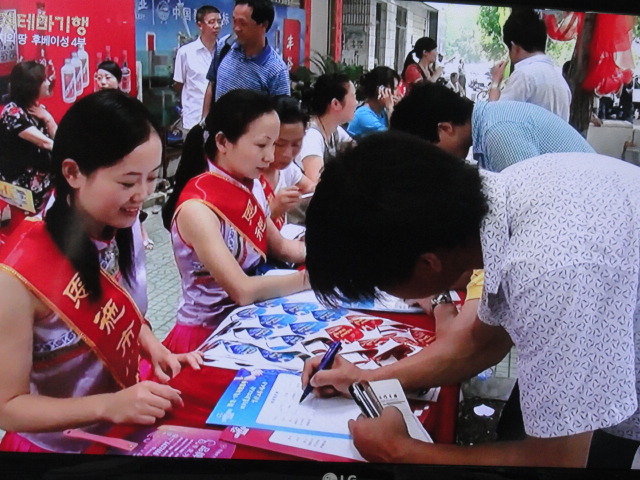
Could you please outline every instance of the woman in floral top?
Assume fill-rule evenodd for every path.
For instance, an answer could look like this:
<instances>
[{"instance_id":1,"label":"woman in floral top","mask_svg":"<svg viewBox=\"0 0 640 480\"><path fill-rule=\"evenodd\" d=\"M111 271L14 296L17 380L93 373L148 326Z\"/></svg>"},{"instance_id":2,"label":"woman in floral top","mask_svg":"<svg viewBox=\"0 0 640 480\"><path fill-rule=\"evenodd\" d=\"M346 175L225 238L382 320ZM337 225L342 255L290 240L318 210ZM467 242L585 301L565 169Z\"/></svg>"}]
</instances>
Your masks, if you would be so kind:
<instances>
[{"instance_id":1,"label":"woman in floral top","mask_svg":"<svg viewBox=\"0 0 640 480\"><path fill-rule=\"evenodd\" d=\"M32 192L36 212L40 212L45 206L51 190L50 176L51 152L57 125L52 116L39 101L50 95L50 84L45 75L45 67L34 61L26 61L16 64L10 75L10 86L9 101L0 114L0 180L28 189ZM15 226L17 218L21 218L28 213L11 206L12 220L11 225ZM3 213L3 220L7 216Z\"/></svg>"}]
</instances>

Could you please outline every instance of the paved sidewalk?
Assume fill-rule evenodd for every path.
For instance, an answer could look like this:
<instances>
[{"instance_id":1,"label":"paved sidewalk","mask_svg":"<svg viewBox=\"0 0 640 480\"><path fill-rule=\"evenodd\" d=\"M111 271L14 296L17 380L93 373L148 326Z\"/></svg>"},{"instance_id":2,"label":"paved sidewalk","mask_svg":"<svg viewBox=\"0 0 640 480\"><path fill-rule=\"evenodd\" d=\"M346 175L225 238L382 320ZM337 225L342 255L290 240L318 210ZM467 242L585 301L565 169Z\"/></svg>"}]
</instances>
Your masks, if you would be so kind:
<instances>
[{"instance_id":1,"label":"paved sidewalk","mask_svg":"<svg viewBox=\"0 0 640 480\"><path fill-rule=\"evenodd\" d=\"M162 224L162 220L158 205L145 210L149 215L143 224L149 236L155 244L153 250L147 251L146 260L149 304L147 316L153 327L153 331L160 340L164 339L175 323L175 315L180 295L180 277L175 263L169 234Z\"/></svg>"}]
</instances>

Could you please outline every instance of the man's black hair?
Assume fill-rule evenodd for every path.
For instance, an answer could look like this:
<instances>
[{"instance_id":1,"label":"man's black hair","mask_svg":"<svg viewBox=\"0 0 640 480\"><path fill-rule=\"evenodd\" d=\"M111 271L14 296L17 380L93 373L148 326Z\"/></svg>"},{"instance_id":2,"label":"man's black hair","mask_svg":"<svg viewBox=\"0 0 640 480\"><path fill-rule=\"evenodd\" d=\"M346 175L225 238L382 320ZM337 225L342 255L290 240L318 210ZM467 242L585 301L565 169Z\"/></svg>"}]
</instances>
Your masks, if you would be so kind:
<instances>
[{"instance_id":1,"label":"man's black hair","mask_svg":"<svg viewBox=\"0 0 640 480\"><path fill-rule=\"evenodd\" d=\"M427 82L414 85L409 94L402 99L395 108L390 120L390 129L407 132L433 143L439 143L438 124L442 122L450 122L456 125L463 125L471 120L474 104L470 99L461 96L445 86Z\"/></svg>"},{"instance_id":2,"label":"man's black hair","mask_svg":"<svg viewBox=\"0 0 640 480\"><path fill-rule=\"evenodd\" d=\"M503 27L503 41L509 49L512 42L518 45L529 53L538 52L545 52L547 39L547 31L545 23L535 11L531 9L514 9L506 21Z\"/></svg>"},{"instance_id":3,"label":"man's black hair","mask_svg":"<svg viewBox=\"0 0 640 480\"><path fill-rule=\"evenodd\" d=\"M487 203L483 194L478 169L417 137L400 132L386 132L367 136L355 147L343 151L325 166L306 214L306 263L312 288L325 301L331 304L339 300L360 300L375 297L376 288L392 287L410 279L420 255L470 245L479 238L480 223L487 211Z\"/></svg>"},{"instance_id":4,"label":"man's black hair","mask_svg":"<svg viewBox=\"0 0 640 480\"><path fill-rule=\"evenodd\" d=\"M274 21L275 15L275 10L271 0L236 0L234 5L249 5L252 9L252 13L251 18L258 24L262 24L266 22L267 26L265 31L269 31Z\"/></svg>"},{"instance_id":5,"label":"man's black hair","mask_svg":"<svg viewBox=\"0 0 640 480\"><path fill-rule=\"evenodd\" d=\"M199 22L203 22L206 15L210 14L211 13L216 13L220 14L220 10L217 7L209 5L204 5L200 7L199 7L196 13L196 21Z\"/></svg>"}]
</instances>

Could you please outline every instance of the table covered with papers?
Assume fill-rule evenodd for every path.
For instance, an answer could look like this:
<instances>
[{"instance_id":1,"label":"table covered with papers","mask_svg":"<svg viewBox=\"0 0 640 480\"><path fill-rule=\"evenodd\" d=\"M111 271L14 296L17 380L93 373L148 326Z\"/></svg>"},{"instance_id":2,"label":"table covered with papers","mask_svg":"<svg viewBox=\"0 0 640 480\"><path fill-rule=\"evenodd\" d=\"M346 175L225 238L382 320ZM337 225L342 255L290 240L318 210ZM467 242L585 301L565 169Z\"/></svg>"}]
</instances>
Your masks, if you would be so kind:
<instances>
[{"instance_id":1,"label":"table covered with papers","mask_svg":"<svg viewBox=\"0 0 640 480\"><path fill-rule=\"evenodd\" d=\"M176 409L152 427L115 426L107 436L128 439L141 445L128 454L246 459L297 460L302 458L335 461L361 461L348 436L346 421L359 413L352 399L317 399L312 395L298 406L301 391L299 375L305 359L323 353L331 342L340 340L343 346L341 355L363 368L374 368L415 353L435 340L434 318L411 309L375 305L376 311L352 309L354 305L331 309L323 307L309 292L237 308L201 347L207 364L199 372L187 367L169 383L182 392L184 406ZM458 407L459 387L446 386L410 400L412 408L433 440L439 443L454 443ZM86 453L124 453L96 443L87 448ZM329 415L338 425L325 431L317 425L326 425ZM170 455L172 441L174 449Z\"/></svg>"}]
</instances>

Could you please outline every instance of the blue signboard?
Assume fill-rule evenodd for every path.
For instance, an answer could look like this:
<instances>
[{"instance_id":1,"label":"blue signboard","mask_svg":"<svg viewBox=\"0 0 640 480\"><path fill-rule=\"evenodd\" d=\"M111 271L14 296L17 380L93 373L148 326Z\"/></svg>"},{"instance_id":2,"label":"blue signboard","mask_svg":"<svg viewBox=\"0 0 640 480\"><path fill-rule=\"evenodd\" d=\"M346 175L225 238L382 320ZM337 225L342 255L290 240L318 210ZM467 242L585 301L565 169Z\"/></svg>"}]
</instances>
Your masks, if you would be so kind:
<instances>
[{"instance_id":1,"label":"blue signboard","mask_svg":"<svg viewBox=\"0 0 640 480\"><path fill-rule=\"evenodd\" d=\"M221 11L222 25L219 39L232 33L232 14L235 2L231 0L135 0L136 28L136 47L137 59L142 62L142 76L165 77L172 76L175 54L180 46L197 38L199 33L195 18L197 9L204 5L213 5ZM269 43L285 60L292 68L304 62L304 39L306 28L304 9L275 5L275 19L267 35Z\"/></svg>"}]
</instances>

